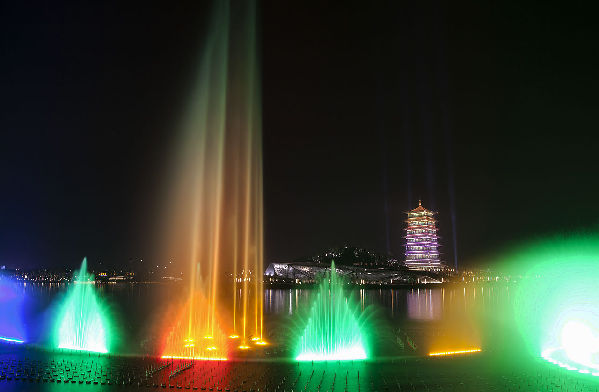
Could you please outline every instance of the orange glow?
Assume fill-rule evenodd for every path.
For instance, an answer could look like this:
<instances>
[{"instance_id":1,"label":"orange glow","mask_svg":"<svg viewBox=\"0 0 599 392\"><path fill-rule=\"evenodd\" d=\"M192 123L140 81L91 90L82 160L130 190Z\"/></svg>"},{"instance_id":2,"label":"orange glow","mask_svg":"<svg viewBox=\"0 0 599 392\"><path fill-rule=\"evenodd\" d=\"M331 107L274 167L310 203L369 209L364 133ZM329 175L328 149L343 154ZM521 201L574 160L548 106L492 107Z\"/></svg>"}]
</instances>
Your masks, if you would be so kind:
<instances>
[{"instance_id":1,"label":"orange glow","mask_svg":"<svg viewBox=\"0 0 599 392\"><path fill-rule=\"evenodd\" d=\"M258 345L267 345L268 343L264 341L256 341L255 344Z\"/></svg>"},{"instance_id":2,"label":"orange glow","mask_svg":"<svg viewBox=\"0 0 599 392\"><path fill-rule=\"evenodd\" d=\"M451 355L464 354L481 352L482 351L479 347L474 349L469 349L453 351L437 352L433 352L429 353L429 356L444 356Z\"/></svg>"},{"instance_id":3,"label":"orange glow","mask_svg":"<svg viewBox=\"0 0 599 392\"><path fill-rule=\"evenodd\" d=\"M207 334L212 327L211 322L211 313L209 309L209 302L202 294L196 293L188 302L182 305L179 313L179 317L169 323L165 341L162 352L162 356L173 358L189 358L222 360L228 357L227 346L227 336L222 333L219 326L218 320L214 320L214 334Z\"/></svg>"},{"instance_id":4,"label":"orange glow","mask_svg":"<svg viewBox=\"0 0 599 392\"><path fill-rule=\"evenodd\" d=\"M190 89L191 95L180 126L179 138L173 152L172 172L163 188L169 191L165 196L164 222L160 225L159 238L164 238L161 251L163 260L169 260L163 271L165 276L189 283L189 299L185 306L187 314L167 327L163 355L187 357L222 357L227 355L226 350L235 347L225 342L230 338L247 342L250 335L263 337L263 216L262 135L260 71L257 59L255 10L249 10L239 22L244 24L245 28L232 27L228 7L216 7L208 32L195 82ZM195 342L182 342L189 337L196 338ZM207 346L219 348L214 352L208 352ZM228 331L231 335L223 335L220 331ZM203 296L199 302L195 296Z\"/></svg>"},{"instance_id":5,"label":"orange glow","mask_svg":"<svg viewBox=\"0 0 599 392\"><path fill-rule=\"evenodd\" d=\"M192 360L221 361L227 361L227 358L222 358L202 357L196 357L176 356L162 356L161 359L177 359Z\"/></svg>"},{"instance_id":6,"label":"orange glow","mask_svg":"<svg viewBox=\"0 0 599 392\"><path fill-rule=\"evenodd\" d=\"M250 347L246 345L240 345L238 348L242 350L246 350L251 348Z\"/></svg>"}]
</instances>

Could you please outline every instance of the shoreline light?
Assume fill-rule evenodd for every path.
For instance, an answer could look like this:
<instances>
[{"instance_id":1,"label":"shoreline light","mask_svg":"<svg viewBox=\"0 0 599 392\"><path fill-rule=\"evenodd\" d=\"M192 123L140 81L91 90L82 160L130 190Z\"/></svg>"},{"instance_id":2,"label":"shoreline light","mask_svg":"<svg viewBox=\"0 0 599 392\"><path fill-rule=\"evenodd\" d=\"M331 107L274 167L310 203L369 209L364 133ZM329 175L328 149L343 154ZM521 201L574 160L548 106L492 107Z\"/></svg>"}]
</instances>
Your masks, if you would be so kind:
<instances>
[{"instance_id":1,"label":"shoreline light","mask_svg":"<svg viewBox=\"0 0 599 392\"><path fill-rule=\"evenodd\" d=\"M0 341L2 341L12 343L20 344L24 343L24 340L17 339L13 338L5 337L0 336Z\"/></svg>"},{"instance_id":2,"label":"shoreline light","mask_svg":"<svg viewBox=\"0 0 599 392\"><path fill-rule=\"evenodd\" d=\"M427 355L431 356L444 356L462 354L475 353L483 351L479 348L474 348L476 349L469 349L452 351L438 352L432 352Z\"/></svg>"},{"instance_id":3,"label":"shoreline light","mask_svg":"<svg viewBox=\"0 0 599 392\"><path fill-rule=\"evenodd\" d=\"M168 356L164 355L166 356L161 356L161 359L177 359L192 360L213 361L227 361L228 359L223 357L223 358L203 357L180 356Z\"/></svg>"}]
</instances>

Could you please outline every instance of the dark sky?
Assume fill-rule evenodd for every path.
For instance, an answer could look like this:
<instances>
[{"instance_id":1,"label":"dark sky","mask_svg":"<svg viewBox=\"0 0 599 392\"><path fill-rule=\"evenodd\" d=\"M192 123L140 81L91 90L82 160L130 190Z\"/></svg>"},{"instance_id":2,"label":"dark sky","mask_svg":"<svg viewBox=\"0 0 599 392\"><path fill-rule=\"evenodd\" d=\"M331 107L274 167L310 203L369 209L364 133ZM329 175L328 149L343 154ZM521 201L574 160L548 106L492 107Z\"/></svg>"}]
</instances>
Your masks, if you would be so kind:
<instances>
[{"instance_id":1,"label":"dark sky","mask_svg":"<svg viewBox=\"0 0 599 392\"><path fill-rule=\"evenodd\" d=\"M593 226L599 219L599 186L597 92L599 88L596 23L590 10L564 3L533 5L528 2L328 1L291 2L275 0L260 3L263 110L266 262L294 259L346 244L367 247L401 257L404 212L421 201L438 212L445 260L453 264L455 233L460 266L485 266L474 261L514 241L523 241L547 234ZM0 7L0 261L12 267L75 266L84 255L119 266L131 258L153 259L152 234L160 222L156 200L170 164L169 147L173 144L197 68L209 7L201 2L63 2L5 1Z\"/></svg>"}]
</instances>

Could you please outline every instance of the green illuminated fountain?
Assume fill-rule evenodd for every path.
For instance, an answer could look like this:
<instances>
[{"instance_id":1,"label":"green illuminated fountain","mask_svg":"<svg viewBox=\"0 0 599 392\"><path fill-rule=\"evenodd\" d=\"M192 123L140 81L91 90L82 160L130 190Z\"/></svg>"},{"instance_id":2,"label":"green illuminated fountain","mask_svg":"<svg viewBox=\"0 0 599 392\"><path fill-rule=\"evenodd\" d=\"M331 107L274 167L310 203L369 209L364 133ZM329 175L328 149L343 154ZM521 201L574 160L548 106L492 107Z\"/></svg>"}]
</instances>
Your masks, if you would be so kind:
<instances>
[{"instance_id":1,"label":"green illuminated fountain","mask_svg":"<svg viewBox=\"0 0 599 392\"><path fill-rule=\"evenodd\" d=\"M498 257L506 271L517 279L515 290L511 290L516 325L522 335L525 348L535 357L539 355L547 361L566 369L599 377L599 292L596 286L599 281L599 235L596 231L552 236L521 245L512 249Z\"/></svg>"},{"instance_id":2,"label":"green illuminated fountain","mask_svg":"<svg viewBox=\"0 0 599 392\"><path fill-rule=\"evenodd\" d=\"M55 330L56 346L62 349L105 353L109 351L109 330L108 314L102 307L101 302L96 293L93 275L87 272L87 262L84 258L80 269L75 272L73 284L69 289L60 308Z\"/></svg>"},{"instance_id":3,"label":"green illuminated fountain","mask_svg":"<svg viewBox=\"0 0 599 392\"><path fill-rule=\"evenodd\" d=\"M324 275L320 283L318 292L310 310L309 316L302 334L300 338L296 360L302 361L355 360L362 360L367 358L364 338L357 314L356 307L352 305L351 297L347 297L343 287L344 281L338 274L333 261L331 265L331 272Z\"/></svg>"}]
</instances>

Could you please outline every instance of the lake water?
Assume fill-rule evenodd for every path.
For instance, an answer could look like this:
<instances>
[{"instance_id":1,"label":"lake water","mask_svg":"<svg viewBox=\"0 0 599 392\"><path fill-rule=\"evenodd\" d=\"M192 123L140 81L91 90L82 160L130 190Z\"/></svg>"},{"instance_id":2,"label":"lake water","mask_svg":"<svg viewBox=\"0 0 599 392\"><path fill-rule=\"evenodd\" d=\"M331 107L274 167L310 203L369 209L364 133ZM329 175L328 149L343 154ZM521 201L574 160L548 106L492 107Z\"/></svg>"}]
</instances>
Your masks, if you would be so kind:
<instances>
[{"instance_id":1,"label":"lake water","mask_svg":"<svg viewBox=\"0 0 599 392\"><path fill-rule=\"evenodd\" d=\"M424 288L378 289L356 289L347 291L362 321L363 327L371 342L372 350L377 356L388 356L408 354L425 354L432 351L443 351L472 347L494 348L502 344L506 329L509 329L510 287L503 285L471 286L467 285ZM132 354L153 354L159 346L165 318L169 308L179 305L185 296L183 286L175 284L123 284L97 285L98 292L108 306L117 327L115 332L119 335L117 352ZM306 316L316 289L265 289L264 294L265 329L270 342L285 346L294 340ZM44 343L48 341L56 305L66 293L68 284L27 284L22 286L27 298L24 317L29 341ZM407 336L414 347L402 350L397 338L405 345Z\"/></svg>"},{"instance_id":2,"label":"lake water","mask_svg":"<svg viewBox=\"0 0 599 392\"><path fill-rule=\"evenodd\" d=\"M124 390L144 388L170 388L212 391L323 391L330 390L361 391L548 390L594 391L598 387L595 378L552 365L518 349L521 343L511 321L511 287L498 285L472 286L456 286L348 291L363 331L369 338L370 360L354 362L294 362L289 356L316 293L314 289L268 289L264 291L265 328L272 344L268 354L260 360L210 361L163 360L151 355L156 353L162 337L160 332L170 308L179 304L185 293L181 286L170 284L122 284L97 286L97 290L108 306L116 325L120 343L112 352L120 355L104 355L43 349L52 325L55 306L66 293L67 285L27 285L20 286L26 295L24 318L27 323L29 345L0 345L0 389L17 391L34 390ZM483 352L473 355L438 357L426 356L430 352L458 350L480 348ZM407 336L413 345L407 348Z\"/></svg>"}]
</instances>

